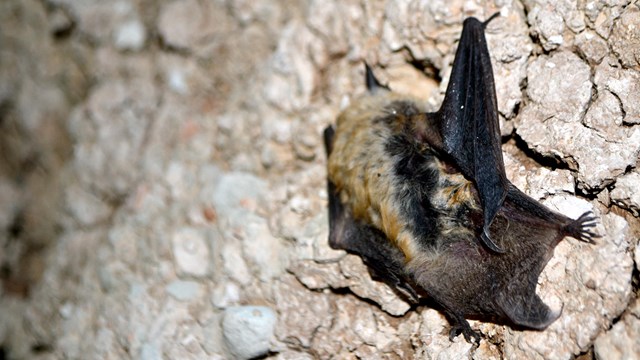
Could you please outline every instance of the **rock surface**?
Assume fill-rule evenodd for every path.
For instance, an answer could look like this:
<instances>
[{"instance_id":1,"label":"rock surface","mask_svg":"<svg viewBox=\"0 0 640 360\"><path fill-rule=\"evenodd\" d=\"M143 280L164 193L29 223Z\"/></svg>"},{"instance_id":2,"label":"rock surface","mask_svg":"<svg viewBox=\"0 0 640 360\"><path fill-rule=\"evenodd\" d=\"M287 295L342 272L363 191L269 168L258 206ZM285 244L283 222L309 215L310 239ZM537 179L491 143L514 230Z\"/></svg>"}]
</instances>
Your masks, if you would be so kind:
<instances>
[{"instance_id":1,"label":"rock surface","mask_svg":"<svg viewBox=\"0 0 640 360\"><path fill-rule=\"evenodd\" d=\"M597 358L632 358L638 351L640 306L638 301L640 181L637 168L640 151L640 7L632 1L589 2L534 0L508 1L296 1L198 0L140 1L3 0L0 4L0 268L0 358L218 359L263 357L267 359L357 358L362 359L521 359L569 359L591 353ZM352 97L364 91L362 62L367 61L384 83L399 91L421 97L431 109L437 109L446 88L462 21L467 15L485 19L497 11L502 15L486 27L495 75L507 176L516 186L548 206L573 217L592 209L599 218L599 238L593 246L569 238L561 242L540 278L537 292L563 315L544 332L524 331L489 322L471 321L471 326L483 335L478 347L459 336L449 341L450 324L441 313L427 306L411 306L385 285L373 280L360 258L328 247L326 175L322 133Z\"/></svg>"},{"instance_id":2,"label":"rock surface","mask_svg":"<svg viewBox=\"0 0 640 360\"><path fill-rule=\"evenodd\" d=\"M637 358L640 353L640 343L637 341L640 336L640 302L637 298L634 303L630 305L626 313L621 317L623 318L604 334L596 339L594 349L594 353L597 359L632 359Z\"/></svg>"},{"instance_id":3,"label":"rock surface","mask_svg":"<svg viewBox=\"0 0 640 360\"><path fill-rule=\"evenodd\" d=\"M233 307L226 309L222 323L223 332L225 341L231 353L236 357L240 359L249 359L264 355L269 351L269 343L272 336L276 319L276 315L273 310L267 307L257 306L244 306L242 307Z\"/></svg>"}]
</instances>

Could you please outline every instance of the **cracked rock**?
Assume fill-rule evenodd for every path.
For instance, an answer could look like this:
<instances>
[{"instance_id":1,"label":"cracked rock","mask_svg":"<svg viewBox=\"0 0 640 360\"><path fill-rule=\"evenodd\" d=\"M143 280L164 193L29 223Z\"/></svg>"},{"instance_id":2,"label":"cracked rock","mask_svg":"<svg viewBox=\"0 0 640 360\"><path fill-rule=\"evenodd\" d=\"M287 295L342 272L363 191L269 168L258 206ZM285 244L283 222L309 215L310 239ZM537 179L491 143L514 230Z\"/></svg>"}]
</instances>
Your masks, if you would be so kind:
<instances>
[{"instance_id":1,"label":"cracked rock","mask_svg":"<svg viewBox=\"0 0 640 360\"><path fill-rule=\"evenodd\" d=\"M618 105L604 94L587 110L591 96L590 69L576 55L566 52L559 52L547 57L539 57L532 62L528 70L529 83L527 91L531 101L516 120L517 132L532 149L544 155L567 163L572 170L577 170L580 186L587 188L600 188L612 182L615 177L625 172L626 168L636 161L640 148L640 129L615 126ZM596 83L605 82L608 88L618 89L619 83L609 77L602 81L596 74ZM599 129L595 122L607 122L606 126ZM594 126L593 130L581 122L586 113L585 124ZM604 71L613 71L603 61ZM603 118L598 113L613 115ZM607 132L605 136L600 135L601 130ZM566 73L572 73L571 77L567 78ZM596 152L592 151L593 147L600 150Z\"/></svg>"},{"instance_id":2,"label":"cracked rock","mask_svg":"<svg viewBox=\"0 0 640 360\"><path fill-rule=\"evenodd\" d=\"M638 189L640 185L640 174L636 172L632 172L619 177L618 177L613 189L610 193L611 200L616 204L633 212L636 217L640 215L640 193Z\"/></svg>"},{"instance_id":3,"label":"cracked rock","mask_svg":"<svg viewBox=\"0 0 640 360\"><path fill-rule=\"evenodd\" d=\"M632 69L623 69L611 64L611 60L607 61L603 61L596 69L594 80L598 88L598 92L603 92L608 91L615 95L618 101L617 105L624 114L623 122L630 124L640 124L640 72Z\"/></svg>"},{"instance_id":4,"label":"cracked rock","mask_svg":"<svg viewBox=\"0 0 640 360\"><path fill-rule=\"evenodd\" d=\"M579 50L588 61L592 64L599 64L609 51L607 42L597 34L594 31L586 30L576 36L575 43L578 47Z\"/></svg>"},{"instance_id":5,"label":"cracked rock","mask_svg":"<svg viewBox=\"0 0 640 360\"><path fill-rule=\"evenodd\" d=\"M275 331L277 338L282 342L287 343L306 348L310 348L313 337L320 327L329 327L333 319L332 313L333 307L331 296L323 292L311 292L303 286L292 276L286 275L276 282L273 286L274 295L277 306L277 311L279 315Z\"/></svg>"}]
</instances>

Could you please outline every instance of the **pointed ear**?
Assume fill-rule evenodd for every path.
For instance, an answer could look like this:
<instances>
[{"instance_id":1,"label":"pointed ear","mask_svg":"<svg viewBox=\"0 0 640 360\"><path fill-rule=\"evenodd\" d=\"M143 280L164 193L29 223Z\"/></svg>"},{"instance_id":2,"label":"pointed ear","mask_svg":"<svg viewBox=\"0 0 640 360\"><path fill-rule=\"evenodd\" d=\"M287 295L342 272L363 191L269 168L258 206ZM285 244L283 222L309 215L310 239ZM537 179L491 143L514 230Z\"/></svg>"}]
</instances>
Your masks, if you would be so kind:
<instances>
[{"instance_id":1,"label":"pointed ear","mask_svg":"<svg viewBox=\"0 0 640 360\"><path fill-rule=\"evenodd\" d=\"M380 90L383 89L387 91L390 91L389 87L381 84L377 78L375 76L372 70L366 62L365 63L365 81L367 89L370 93L375 93Z\"/></svg>"},{"instance_id":2,"label":"pointed ear","mask_svg":"<svg viewBox=\"0 0 640 360\"><path fill-rule=\"evenodd\" d=\"M487 247L496 252L504 251L490 239L489 228L505 198L509 184L506 177L502 155L496 95L492 67L484 33L485 24L474 18L467 18L464 23L444 101L438 112L431 115L439 132L440 144L432 144L449 156L464 175L474 182L479 195L484 214L484 221L481 239Z\"/></svg>"},{"instance_id":3,"label":"pointed ear","mask_svg":"<svg viewBox=\"0 0 640 360\"><path fill-rule=\"evenodd\" d=\"M335 134L335 130L333 126L329 125L325 129L323 133L324 144L327 157L329 157L330 156L333 149L333 145Z\"/></svg>"}]
</instances>

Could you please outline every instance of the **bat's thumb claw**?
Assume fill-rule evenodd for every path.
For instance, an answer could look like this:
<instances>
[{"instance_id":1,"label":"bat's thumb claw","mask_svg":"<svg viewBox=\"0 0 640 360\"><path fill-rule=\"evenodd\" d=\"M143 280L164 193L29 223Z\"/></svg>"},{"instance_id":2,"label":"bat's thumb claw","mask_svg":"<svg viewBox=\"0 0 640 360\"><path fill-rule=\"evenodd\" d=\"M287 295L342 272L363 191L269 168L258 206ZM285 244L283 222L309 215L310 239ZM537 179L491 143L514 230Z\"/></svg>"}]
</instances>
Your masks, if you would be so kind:
<instances>
[{"instance_id":1,"label":"bat's thumb claw","mask_svg":"<svg viewBox=\"0 0 640 360\"><path fill-rule=\"evenodd\" d=\"M499 254L505 253L505 250L497 245L491 238L488 233L487 229L484 229L482 233L481 237L480 237L484 245L492 251Z\"/></svg>"}]
</instances>

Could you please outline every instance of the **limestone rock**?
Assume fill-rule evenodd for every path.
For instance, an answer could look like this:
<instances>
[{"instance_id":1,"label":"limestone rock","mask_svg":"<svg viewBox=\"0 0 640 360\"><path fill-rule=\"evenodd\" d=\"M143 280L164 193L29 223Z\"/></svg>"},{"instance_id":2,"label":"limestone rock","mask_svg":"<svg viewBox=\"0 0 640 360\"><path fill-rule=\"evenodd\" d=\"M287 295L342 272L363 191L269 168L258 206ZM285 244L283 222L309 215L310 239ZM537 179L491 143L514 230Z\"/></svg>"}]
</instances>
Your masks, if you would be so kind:
<instances>
[{"instance_id":1,"label":"limestone rock","mask_svg":"<svg viewBox=\"0 0 640 360\"><path fill-rule=\"evenodd\" d=\"M273 310L267 307L259 306L244 306L240 307L233 307L226 309L222 324L225 341L231 353L240 359L251 359L266 354L269 350L269 341L273 335L273 331L276 320L276 315Z\"/></svg>"}]
</instances>

